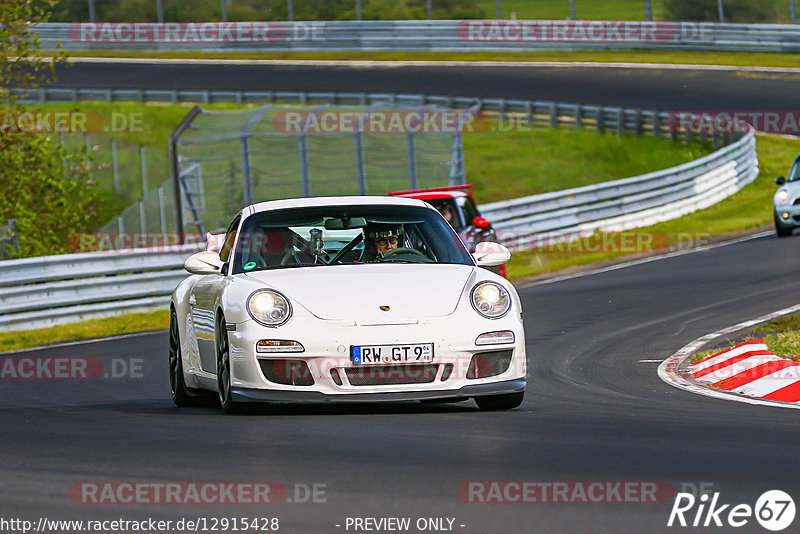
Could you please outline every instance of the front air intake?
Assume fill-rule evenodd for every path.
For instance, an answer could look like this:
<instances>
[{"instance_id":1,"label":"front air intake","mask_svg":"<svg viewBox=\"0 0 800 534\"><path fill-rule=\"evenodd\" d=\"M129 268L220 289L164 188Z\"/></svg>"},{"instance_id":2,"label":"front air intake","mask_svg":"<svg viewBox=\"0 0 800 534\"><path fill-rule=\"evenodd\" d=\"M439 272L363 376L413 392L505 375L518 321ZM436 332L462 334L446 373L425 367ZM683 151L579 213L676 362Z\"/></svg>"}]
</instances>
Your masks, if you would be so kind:
<instances>
[{"instance_id":1,"label":"front air intake","mask_svg":"<svg viewBox=\"0 0 800 534\"><path fill-rule=\"evenodd\" d=\"M302 360L286 359L259 359L259 364L262 372L267 380L271 382L284 385L307 386L314 385L315 381L306 362Z\"/></svg>"},{"instance_id":2,"label":"front air intake","mask_svg":"<svg viewBox=\"0 0 800 534\"><path fill-rule=\"evenodd\" d=\"M496 351L480 353L473 356L466 376L469 379L475 379L486 378L502 374L508 370L511 362L513 350L504 350L502 351Z\"/></svg>"}]
</instances>

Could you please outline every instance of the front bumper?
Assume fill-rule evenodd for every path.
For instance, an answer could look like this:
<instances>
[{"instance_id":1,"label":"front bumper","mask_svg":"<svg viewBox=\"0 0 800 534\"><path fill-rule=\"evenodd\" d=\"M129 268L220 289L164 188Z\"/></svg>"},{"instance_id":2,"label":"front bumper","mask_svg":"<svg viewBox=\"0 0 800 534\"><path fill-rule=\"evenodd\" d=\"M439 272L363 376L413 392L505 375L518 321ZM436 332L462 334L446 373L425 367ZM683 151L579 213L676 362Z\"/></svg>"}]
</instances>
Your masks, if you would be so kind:
<instances>
[{"instance_id":1,"label":"front bumper","mask_svg":"<svg viewBox=\"0 0 800 534\"><path fill-rule=\"evenodd\" d=\"M278 329L268 329L251 322L237 324L237 330L228 332L231 350L232 390L238 400L286 402L375 401L395 401L478 396L518 392L524 390L526 382L526 352L524 331L519 313L510 313L502 319L490 321L481 319L472 311L457 318L449 317L420 319L413 324L369 326L349 324L345 321L327 321L306 317ZM423 370L408 369L394 375L389 365L381 372L381 366L354 366L350 356L350 346L358 345L411 344L433 343L435 360ZM273 365L282 370L285 360L297 360L307 363L313 384L279 383L267 372ZM278 338L300 341L306 349L301 353L258 354L254 349L259 339ZM512 330L516 336L513 343L477 346L474 341L482 332ZM476 358L497 357L494 362L510 358L506 368L500 365L483 374L471 372L471 363ZM411 381L394 382L389 378L401 376ZM351 376L355 369L364 370L364 376Z\"/></svg>"},{"instance_id":2,"label":"front bumper","mask_svg":"<svg viewBox=\"0 0 800 534\"><path fill-rule=\"evenodd\" d=\"M520 378L500 382L470 385L455 390L442 390L372 393L355 393L344 395L331 395L316 391L289 391L242 388L233 388L232 391L235 402L250 402L254 401L284 403L320 403L343 402L394 402L451 398L459 398L466 399L479 396L516 393L525 391L527 383L526 379Z\"/></svg>"},{"instance_id":3,"label":"front bumper","mask_svg":"<svg viewBox=\"0 0 800 534\"><path fill-rule=\"evenodd\" d=\"M774 208L775 219L782 227L789 228L794 228L800 226L800 205L775 205ZM789 217L785 219L780 215L783 213L788 213Z\"/></svg>"}]
</instances>

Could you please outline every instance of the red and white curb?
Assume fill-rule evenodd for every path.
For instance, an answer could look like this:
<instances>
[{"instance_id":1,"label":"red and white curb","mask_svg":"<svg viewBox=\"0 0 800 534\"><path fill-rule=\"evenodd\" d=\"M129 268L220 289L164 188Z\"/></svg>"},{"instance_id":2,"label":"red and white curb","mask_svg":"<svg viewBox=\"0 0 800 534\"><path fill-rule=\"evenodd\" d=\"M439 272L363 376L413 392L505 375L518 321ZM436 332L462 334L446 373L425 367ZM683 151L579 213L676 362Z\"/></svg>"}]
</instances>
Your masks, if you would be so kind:
<instances>
[{"instance_id":1,"label":"red and white curb","mask_svg":"<svg viewBox=\"0 0 800 534\"><path fill-rule=\"evenodd\" d=\"M780 358L770 353L763 340L748 341L706 358L692 365L689 360L700 348L716 339L777 318L800 311L800 304L705 335L690 343L661 363L658 369L659 377L672 386L703 395L741 402L789 408L800 409L800 364L791 360Z\"/></svg>"}]
</instances>

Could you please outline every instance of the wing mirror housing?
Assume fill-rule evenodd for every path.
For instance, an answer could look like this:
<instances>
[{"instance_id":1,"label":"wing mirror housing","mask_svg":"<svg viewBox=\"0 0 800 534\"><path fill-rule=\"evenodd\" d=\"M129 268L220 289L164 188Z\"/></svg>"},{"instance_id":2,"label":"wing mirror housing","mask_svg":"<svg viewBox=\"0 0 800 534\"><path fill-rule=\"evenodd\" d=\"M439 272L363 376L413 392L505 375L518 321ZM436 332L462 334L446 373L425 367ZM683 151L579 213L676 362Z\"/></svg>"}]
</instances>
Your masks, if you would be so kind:
<instances>
[{"instance_id":1,"label":"wing mirror housing","mask_svg":"<svg viewBox=\"0 0 800 534\"><path fill-rule=\"evenodd\" d=\"M201 275L216 274L220 273L223 264L217 252L209 251L202 251L190 256L185 262L184 267L189 273Z\"/></svg>"},{"instance_id":2,"label":"wing mirror housing","mask_svg":"<svg viewBox=\"0 0 800 534\"><path fill-rule=\"evenodd\" d=\"M785 177L781 176L780 176L775 179L775 183L780 186L784 185L786 182L786 181Z\"/></svg>"},{"instance_id":3,"label":"wing mirror housing","mask_svg":"<svg viewBox=\"0 0 800 534\"><path fill-rule=\"evenodd\" d=\"M485 218L481 216L478 216L473 219L473 223L475 227L483 229L484 228L488 228L490 225L489 221Z\"/></svg>"},{"instance_id":4,"label":"wing mirror housing","mask_svg":"<svg viewBox=\"0 0 800 534\"><path fill-rule=\"evenodd\" d=\"M472 255L479 267L492 267L499 266L507 262L511 257L511 252L502 244L491 242L481 242L476 245L475 251Z\"/></svg>"}]
</instances>

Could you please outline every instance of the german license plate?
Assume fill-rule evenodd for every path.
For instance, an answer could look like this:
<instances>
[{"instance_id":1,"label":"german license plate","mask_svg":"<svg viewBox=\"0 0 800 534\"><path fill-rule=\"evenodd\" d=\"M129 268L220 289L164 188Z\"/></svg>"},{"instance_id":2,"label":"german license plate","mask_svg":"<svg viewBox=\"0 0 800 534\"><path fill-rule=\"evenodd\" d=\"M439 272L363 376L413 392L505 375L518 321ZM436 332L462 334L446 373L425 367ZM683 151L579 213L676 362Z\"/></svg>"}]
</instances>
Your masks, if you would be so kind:
<instances>
[{"instance_id":1,"label":"german license plate","mask_svg":"<svg viewBox=\"0 0 800 534\"><path fill-rule=\"evenodd\" d=\"M413 363L428 363L433 361L434 357L433 343L426 344L411 344L355 346L351 346L351 356L353 365L396 364Z\"/></svg>"}]
</instances>

